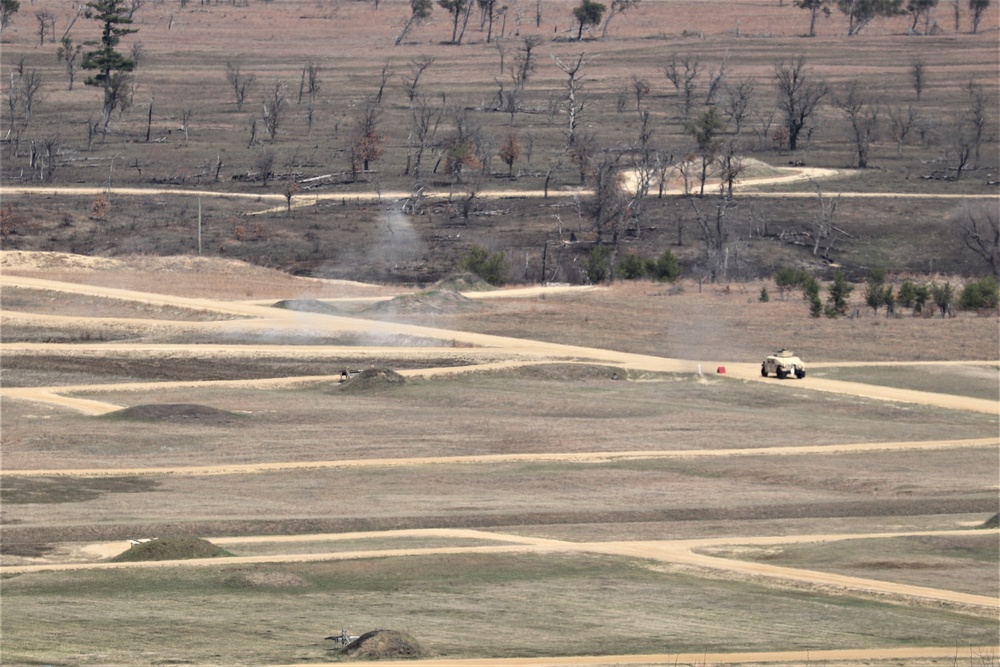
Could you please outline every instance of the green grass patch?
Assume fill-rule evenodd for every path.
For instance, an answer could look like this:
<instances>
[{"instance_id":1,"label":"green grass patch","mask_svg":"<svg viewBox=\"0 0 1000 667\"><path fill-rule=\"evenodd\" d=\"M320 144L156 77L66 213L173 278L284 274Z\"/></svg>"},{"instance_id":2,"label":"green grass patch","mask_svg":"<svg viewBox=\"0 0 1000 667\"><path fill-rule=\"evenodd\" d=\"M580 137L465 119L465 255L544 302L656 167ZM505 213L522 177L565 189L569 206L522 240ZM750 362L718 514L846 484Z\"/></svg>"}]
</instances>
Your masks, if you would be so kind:
<instances>
[{"instance_id":1,"label":"green grass patch","mask_svg":"<svg viewBox=\"0 0 1000 667\"><path fill-rule=\"evenodd\" d=\"M110 493L139 493L155 491L160 486L159 482L151 478L134 476L90 478L56 477L11 477L3 480L3 485L0 489L0 502L12 504L50 504L83 502L93 500Z\"/></svg>"},{"instance_id":2,"label":"green grass patch","mask_svg":"<svg viewBox=\"0 0 1000 667\"><path fill-rule=\"evenodd\" d=\"M199 663L252 664L331 659L330 644L322 639L348 628L354 635L385 627L403 628L433 656L450 658L796 649L923 645L986 644L996 641L996 622L932 609L915 609L850 598L771 590L757 585L705 579L660 571L657 564L619 557L581 554L541 555L496 555L468 554L257 566L48 573L22 576L5 582L3 626L6 660L85 664L147 664L186 660Z\"/></svg>"},{"instance_id":3,"label":"green grass patch","mask_svg":"<svg viewBox=\"0 0 1000 667\"><path fill-rule=\"evenodd\" d=\"M810 372L814 377L878 385L912 390L956 395L988 400L1000 400L1000 383L997 376L1000 369L996 366L957 365L909 366L882 366L830 368L817 368Z\"/></svg>"}]
</instances>

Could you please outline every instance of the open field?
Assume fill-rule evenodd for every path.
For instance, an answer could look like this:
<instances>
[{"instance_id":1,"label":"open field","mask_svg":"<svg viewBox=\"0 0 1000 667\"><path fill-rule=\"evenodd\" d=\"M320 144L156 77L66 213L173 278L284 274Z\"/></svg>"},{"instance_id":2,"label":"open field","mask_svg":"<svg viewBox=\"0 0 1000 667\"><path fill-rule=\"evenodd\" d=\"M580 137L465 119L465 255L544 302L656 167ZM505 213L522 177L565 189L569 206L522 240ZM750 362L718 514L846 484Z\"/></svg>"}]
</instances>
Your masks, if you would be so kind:
<instances>
[{"instance_id":1,"label":"open field","mask_svg":"<svg viewBox=\"0 0 1000 667\"><path fill-rule=\"evenodd\" d=\"M394 48L409 2L321 0L141 3L121 49L139 57L127 103L100 128L100 93L54 56L64 30L74 46L97 38L99 25L60 0L32 0L2 29L0 125L0 426L0 661L5 665L321 665L348 660L326 637L388 628L408 632L423 648L422 667L767 664L993 667L1000 661L1000 531L1000 330L995 309L941 316L871 313L857 284L843 318L811 318L799 290L781 295L772 275L786 265L827 281L840 269L856 284L883 268L891 280L961 284L998 270L965 246L961 225L975 215L996 221L1000 167L1000 9L993 2L974 35L964 1L931 10L932 34L910 34L911 16L877 19L853 37L836 6L807 39L808 13L780 0L647 0L576 41L572 0L507 1L488 41L474 11L461 45L448 44L452 23L441 5ZM802 56L808 81L830 85L791 151L778 109L774 65ZM586 258L602 244L619 257L677 255L681 280L587 285ZM111 562L137 539L204 538L234 556L178 560ZM491 292L465 278L449 282L463 254L476 244L505 257L507 282L536 286ZM696 196L701 161L690 123L717 109L725 116L741 90L753 90L742 123L729 116L709 152L703 196ZM863 170L843 100L854 81L880 120ZM786 345L806 359L806 379L761 379L760 359ZM365 111L375 105L376 147L366 170L350 161ZM689 113L664 68L685 59L698 63ZM227 80L227 64L257 78L242 107ZM730 199L719 195L725 153L741 168ZM599 176L617 184L610 208L593 194ZM572 101L562 64L584 63ZM529 45L534 51L523 87L511 80ZM648 192L633 189L637 173L657 168ZM318 90L298 92L310 66L318 75ZM510 166L500 156L503 143L518 148ZM38 40L46 11L56 24ZM42 82L27 105L28 82Z\"/></svg>"},{"instance_id":2,"label":"open field","mask_svg":"<svg viewBox=\"0 0 1000 667\"><path fill-rule=\"evenodd\" d=\"M232 286L238 265L193 259L201 281L163 280L182 259L92 260L3 254L3 470L0 502L4 664L306 664L342 660L324 636L394 627L413 635L429 653L428 665L475 659L523 664L539 659L566 664L690 664L712 654L721 662L801 661L802 650L843 666L896 655L915 666L943 657L974 666L998 654L997 530L980 527L998 509L998 388L990 392L989 373L997 368L995 319L978 317L817 320L824 362L804 380L762 380L754 362L778 340L808 340L800 314L752 326L761 307L802 313L798 300L760 304L744 292L621 283L608 288L480 293L466 300L423 294L377 309L387 290L350 285L273 275L248 266L244 287L271 298L249 300ZM236 555L205 560L107 563L131 538L201 536ZM338 383L340 367L398 367L406 383ZM836 333L836 327L858 325L897 335L901 344L886 349ZM721 324L699 340L681 334L706 302ZM302 294L322 299L335 315L269 307ZM837 365L860 348L877 366ZM118 333L103 339L80 335L107 327ZM207 298L206 287L215 283L222 299ZM623 330L621 312L637 323Z\"/></svg>"}]
</instances>

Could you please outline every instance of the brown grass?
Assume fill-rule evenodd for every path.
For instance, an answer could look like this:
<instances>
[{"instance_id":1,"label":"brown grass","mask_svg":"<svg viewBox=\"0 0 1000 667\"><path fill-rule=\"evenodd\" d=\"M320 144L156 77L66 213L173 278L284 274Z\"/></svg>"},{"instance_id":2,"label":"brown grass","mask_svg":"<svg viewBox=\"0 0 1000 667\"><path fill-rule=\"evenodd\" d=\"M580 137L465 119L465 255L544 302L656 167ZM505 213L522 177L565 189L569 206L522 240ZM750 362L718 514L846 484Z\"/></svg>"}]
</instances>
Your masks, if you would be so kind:
<instances>
[{"instance_id":1,"label":"brown grass","mask_svg":"<svg viewBox=\"0 0 1000 667\"><path fill-rule=\"evenodd\" d=\"M422 215L397 220L398 201L345 207L341 201L310 202L312 194L408 192L414 183L403 171L411 116L401 80L414 59L426 56L436 60L423 79L422 91L445 108L469 108L475 122L495 144L512 130L507 115L486 111L501 76L498 50L473 26L461 48L441 44L448 32L443 9L413 34L411 44L389 47L407 10L404 2L387 2L376 12L370 4L299 1L246 7L145 5L127 42L143 43L134 108L113 124L111 137L87 150L83 127L99 110L97 91L78 83L73 91L62 90L63 66L54 60L54 45L37 46L33 17L22 11L5 34L4 61L38 69L46 79L43 95L15 153L3 162L5 183L30 183L29 140L58 134L62 149L55 184L165 185L267 194L268 200L203 200L204 252L315 275L429 283L445 275L471 241L510 253L514 281L534 281L540 274L541 246L590 232L589 213L568 202L479 203L480 214L465 228L454 205L439 202ZM936 36L907 36L908 17L873 22L860 37L845 37L846 19L838 14L821 23L816 39L801 38L808 16L791 5L749 2L724 5L698 1L647 4L615 20L606 40L566 41L573 2L546 3L540 28L526 11L519 36L539 36L538 66L526 90L526 112L515 116L513 131L533 146L530 163L525 155L512 182L494 157L491 174L477 177L481 189L541 189L547 169L557 165L552 190L577 187L580 176L565 151L564 115L546 112L561 96L565 78L551 58L569 59L588 52L586 129L605 147L633 145L639 124L631 105L618 114L616 100L635 75L653 88L646 101L654 120L654 144L665 155L682 156L692 148L676 109L676 94L661 70L671 54L699 55L705 73L729 57L729 81L755 76L762 113L773 107L771 84L775 59L806 56L812 76L828 80L837 92L855 78L879 93L884 109L914 105L927 121L922 140L914 134L900 154L885 132L873 151L873 170L823 186L825 190L995 195L997 143L993 137L984 145L979 167L959 182L922 179L953 166L950 129L968 106L962 87L972 81L984 86L990 110L997 110L996 12L991 10L978 34L954 33L944 6L934 14L946 33ZM112 193L109 215L99 222L88 215L92 197L4 197L22 221L3 241L5 248L62 249L91 254L195 254L197 202L178 193L138 198ZM843 200L838 209L838 225L850 234L839 243L833 259L859 275L874 265L917 272L981 273L984 269L939 223L960 204L956 201ZM730 217L736 234L751 245L742 252L750 265L732 269L734 279L768 275L781 263L802 262L821 272L827 268L797 246L775 241L805 231L817 212L816 201L748 200ZM825 103L818 112L815 134L795 156L775 149L756 120L743 139L748 153L780 167L795 159L815 166L849 167L853 160L844 113ZM673 245L686 224L687 246L677 247L688 275L700 271L700 251L689 201L651 201L642 234L625 245L652 256ZM347 151L359 102L375 90L382 66L390 64L381 129L387 153L361 183L347 183ZM286 119L275 141L247 148L250 116L259 116L263 95L280 79L289 86ZM258 87L239 114L225 80L225 60L241 60L244 71L258 75ZM300 72L307 61L320 65L321 88L311 133L306 124L306 103L296 102ZM331 174L334 184L300 192L295 199L309 206L284 214L283 179ZM591 247L581 243L551 261L549 280L580 281L579 262ZM275 153L277 180L267 187L243 181L263 149ZM910 80L911 62L918 57L926 61L926 88L918 102ZM67 10L56 0L38 0L33 9L51 11L64 26ZM71 33L78 42L95 37L95 24L80 20ZM188 139L176 127L187 110L194 112ZM153 100L152 143L145 143L146 113ZM453 113L445 112L440 139L453 133ZM449 189L446 177L426 174L428 186ZM246 48L247 30L259 35L260 51ZM212 180L216 158L225 164L219 184ZM517 38L508 35L506 63L511 61ZM280 211L250 218L244 214L276 207ZM748 232L764 223L765 239ZM792 188L813 191L807 182Z\"/></svg>"}]
</instances>

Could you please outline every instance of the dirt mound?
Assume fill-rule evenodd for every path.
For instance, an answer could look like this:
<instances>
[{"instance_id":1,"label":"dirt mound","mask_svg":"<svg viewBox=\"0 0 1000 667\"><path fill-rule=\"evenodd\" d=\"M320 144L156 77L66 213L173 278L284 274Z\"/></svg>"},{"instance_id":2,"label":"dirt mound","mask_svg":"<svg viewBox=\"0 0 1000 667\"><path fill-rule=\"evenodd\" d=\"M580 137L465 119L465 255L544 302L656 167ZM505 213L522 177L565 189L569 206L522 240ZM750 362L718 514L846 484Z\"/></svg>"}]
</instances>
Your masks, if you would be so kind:
<instances>
[{"instance_id":1,"label":"dirt mound","mask_svg":"<svg viewBox=\"0 0 1000 667\"><path fill-rule=\"evenodd\" d=\"M292 573L280 570L269 570L253 568L239 568L231 571L230 575L226 577L225 582L230 587L242 589L277 589L304 588L309 585L307 581Z\"/></svg>"},{"instance_id":2,"label":"dirt mound","mask_svg":"<svg viewBox=\"0 0 1000 667\"><path fill-rule=\"evenodd\" d=\"M125 420L180 423L189 422L197 422L201 424L223 424L228 423L239 416L232 413L207 406L195 404L146 404L123 409L102 415L101 418Z\"/></svg>"},{"instance_id":3,"label":"dirt mound","mask_svg":"<svg viewBox=\"0 0 1000 667\"><path fill-rule=\"evenodd\" d=\"M356 659L365 660L415 659L425 656L425 651L414 638L405 633L392 630L375 630L363 634L344 649L344 653Z\"/></svg>"},{"instance_id":4,"label":"dirt mound","mask_svg":"<svg viewBox=\"0 0 1000 667\"><path fill-rule=\"evenodd\" d=\"M159 538L135 544L127 551L113 558L111 562L122 562L178 560L225 557L235 555L205 540L192 537L174 537L172 538Z\"/></svg>"},{"instance_id":5,"label":"dirt mound","mask_svg":"<svg viewBox=\"0 0 1000 667\"><path fill-rule=\"evenodd\" d=\"M393 315L401 313L437 313L448 314L472 311L480 308L480 304L453 290L429 290L412 294L397 296L388 301L377 303L368 309L368 313Z\"/></svg>"},{"instance_id":6,"label":"dirt mound","mask_svg":"<svg viewBox=\"0 0 1000 667\"><path fill-rule=\"evenodd\" d=\"M337 390L351 392L372 390L400 385L406 382L405 377L390 369L366 369L351 377L337 385Z\"/></svg>"}]
</instances>

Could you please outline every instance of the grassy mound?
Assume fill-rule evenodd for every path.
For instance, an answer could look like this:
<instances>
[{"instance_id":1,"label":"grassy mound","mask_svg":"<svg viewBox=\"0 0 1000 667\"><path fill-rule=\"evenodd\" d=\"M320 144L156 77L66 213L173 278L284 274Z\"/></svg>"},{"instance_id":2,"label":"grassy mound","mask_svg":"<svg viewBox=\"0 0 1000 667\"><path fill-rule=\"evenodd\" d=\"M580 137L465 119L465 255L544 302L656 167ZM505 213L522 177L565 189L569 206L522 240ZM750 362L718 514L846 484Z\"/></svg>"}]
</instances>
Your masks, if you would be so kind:
<instances>
[{"instance_id":1,"label":"grassy mound","mask_svg":"<svg viewBox=\"0 0 1000 667\"><path fill-rule=\"evenodd\" d=\"M448 314L468 311L480 308L480 304L453 290L438 290L434 289L395 297L390 300L374 304L367 312L375 314L425 313L433 313Z\"/></svg>"},{"instance_id":2,"label":"grassy mound","mask_svg":"<svg viewBox=\"0 0 1000 667\"><path fill-rule=\"evenodd\" d=\"M344 649L344 653L356 659L367 660L417 659L425 656L425 651L414 638L405 633L392 630L375 630L363 634Z\"/></svg>"},{"instance_id":3,"label":"grassy mound","mask_svg":"<svg viewBox=\"0 0 1000 667\"><path fill-rule=\"evenodd\" d=\"M337 385L337 391L358 392L376 390L401 385L407 382L403 376L390 369L367 369Z\"/></svg>"},{"instance_id":4,"label":"grassy mound","mask_svg":"<svg viewBox=\"0 0 1000 667\"><path fill-rule=\"evenodd\" d=\"M994 529L1000 526L1000 513L997 513L987 520L981 525L981 528L986 529Z\"/></svg>"},{"instance_id":5,"label":"grassy mound","mask_svg":"<svg viewBox=\"0 0 1000 667\"><path fill-rule=\"evenodd\" d=\"M288 299L276 302L272 307L301 312L308 312L324 314L340 315L344 312L333 305L314 299Z\"/></svg>"},{"instance_id":6,"label":"grassy mound","mask_svg":"<svg viewBox=\"0 0 1000 667\"><path fill-rule=\"evenodd\" d=\"M478 276L471 273L460 273L445 278L439 281L432 286L432 290L442 290L458 292L473 291L486 291L495 290L494 286L488 283Z\"/></svg>"},{"instance_id":7,"label":"grassy mound","mask_svg":"<svg viewBox=\"0 0 1000 667\"><path fill-rule=\"evenodd\" d=\"M180 423L189 422L197 422L203 424L225 424L238 417L235 414L208 406L193 404L146 404L127 408L109 413L100 417L107 419L129 421L162 422Z\"/></svg>"},{"instance_id":8,"label":"grassy mound","mask_svg":"<svg viewBox=\"0 0 1000 667\"><path fill-rule=\"evenodd\" d=\"M308 587L309 583L298 575L281 570L250 568L240 568L231 571L225 580L225 584L230 587L240 589L294 589Z\"/></svg>"},{"instance_id":9,"label":"grassy mound","mask_svg":"<svg viewBox=\"0 0 1000 667\"><path fill-rule=\"evenodd\" d=\"M142 543L134 545L127 551L113 558L111 562L125 562L175 560L225 557L235 555L202 539L190 537L176 537L172 538L159 538Z\"/></svg>"}]
</instances>

